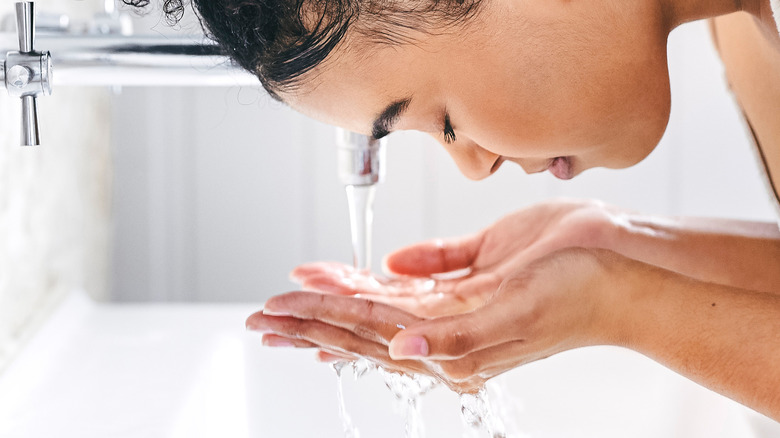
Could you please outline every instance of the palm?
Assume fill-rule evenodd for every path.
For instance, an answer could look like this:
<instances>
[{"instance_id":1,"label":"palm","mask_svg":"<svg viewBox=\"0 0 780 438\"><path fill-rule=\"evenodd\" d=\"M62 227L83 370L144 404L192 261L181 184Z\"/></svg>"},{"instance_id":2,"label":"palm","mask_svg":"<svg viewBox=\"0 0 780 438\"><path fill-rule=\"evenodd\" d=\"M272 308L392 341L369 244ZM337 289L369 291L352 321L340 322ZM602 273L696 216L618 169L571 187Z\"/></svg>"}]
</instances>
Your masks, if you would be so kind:
<instances>
[{"instance_id":1,"label":"palm","mask_svg":"<svg viewBox=\"0 0 780 438\"><path fill-rule=\"evenodd\" d=\"M270 298L264 310L248 318L248 326L265 332L264 341L270 345L276 339L299 348L318 348L322 360L354 360L357 356L370 358L388 369L406 373L420 373L434 376L457 391L473 391L488 379L522 364L540 359L568 349L605 342L610 339L607 315L615 308L608 295L599 294L616 280L605 273L626 271L630 262L613 253L575 249L554 252L525 266L516 266L486 302L472 311L458 315L425 319L391 305L386 305L369 300L307 292L294 292Z\"/></svg>"},{"instance_id":2,"label":"palm","mask_svg":"<svg viewBox=\"0 0 780 438\"><path fill-rule=\"evenodd\" d=\"M576 246L586 246L598 224L610 218L610 210L600 203L577 201L556 201L538 205L507 216L479 233L459 239L424 242L401 249L388 256L387 261L388 269L399 277L390 279L357 272L349 266L337 263L314 263L300 266L293 271L292 277L306 289L333 294L356 295L403 309L419 317L430 318L463 313L479 307L490 297L506 277L516 269L559 249Z\"/></svg>"}]
</instances>

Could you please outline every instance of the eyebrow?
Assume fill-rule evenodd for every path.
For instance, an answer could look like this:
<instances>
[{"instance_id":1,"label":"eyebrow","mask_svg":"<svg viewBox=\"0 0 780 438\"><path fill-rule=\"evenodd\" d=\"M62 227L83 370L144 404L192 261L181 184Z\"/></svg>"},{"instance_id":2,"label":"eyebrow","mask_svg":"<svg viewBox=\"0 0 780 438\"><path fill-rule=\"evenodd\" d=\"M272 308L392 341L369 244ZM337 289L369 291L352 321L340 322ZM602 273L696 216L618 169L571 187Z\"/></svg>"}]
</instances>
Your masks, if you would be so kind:
<instances>
[{"instance_id":1,"label":"eyebrow","mask_svg":"<svg viewBox=\"0 0 780 438\"><path fill-rule=\"evenodd\" d=\"M372 126L372 137L375 139L379 139L384 137L391 133L395 124L398 120L408 108L409 104L411 103L412 97L408 97L390 103L375 119Z\"/></svg>"}]
</instances>

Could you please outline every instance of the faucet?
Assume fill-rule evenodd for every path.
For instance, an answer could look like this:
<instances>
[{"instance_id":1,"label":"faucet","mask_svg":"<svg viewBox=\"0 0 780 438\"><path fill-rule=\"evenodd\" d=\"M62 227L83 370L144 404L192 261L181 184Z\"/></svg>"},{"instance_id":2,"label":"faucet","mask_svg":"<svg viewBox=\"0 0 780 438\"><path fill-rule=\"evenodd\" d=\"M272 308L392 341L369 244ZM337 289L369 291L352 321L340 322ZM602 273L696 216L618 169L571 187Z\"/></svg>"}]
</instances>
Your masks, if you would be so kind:
<instances>
[{"instance_id":1,"label":"faucet","mask_svg":"<svg viewBox=\"0 0 780 438\"><path fill-rule=\"evenodd\" d=\"M51 51L36 51L36 9L33 1L16 2L15 20L18 50L11 50L13 43L7 23L12 16L0 21L0 86L22 101L22 146L40 146L37 107L37 97L51 95L53 86L67 85L86 86L257 86L259 80L255 76L234 66L219 47L214 44L185 37L133 36L132 23L117 11L115 0L104 0L104 13L97 15L84 31L73 25L67 16L41 15L39 43ZM385 178L385 141L337 128L336 132L339 178L346 188L350 205L350 214L356 268L367 271L370 267L371 232L375 186Z\"/></svg>"},{"instance_id":2,"label":"faucet","mask_svg":"<svg viewBox=\"0 0 780 438\"><path fill-rule=\"evenodd\" d=\"M40 145L37 111L37 97L51 95L52 87L64 85L87 86L257 86L259 80L255 76L234 66L216 45L206 42L198 42L189 37L138 36L133 34L132 24L120 16L113 0L104 0L105 12L96 16L94 21L87 26L88 32L73 30L79 28L66 16L42 16L38 27L41 33L37 38L50 51L40 52L35 50L36 38L36 9L33 1L16 2L16 36L1 26L6 20L0 20L0 87L5 87L10 95L22 98L22 145ZM354 187L372 186L384 180L385 141L337 128L338 175L344 185ZM18 39L18 50L10 50L16 43Z\"/></svg>"},{"instance_id":3,"label":"faucet","mask_svg":"<svg viewBox=\"0 0 780 438\"><path fill-rule=\"evenodd\" d=\"M216 45L197 41L186 37L133 36L131 25L114 9L114 0L105 0L106 12L95 17L86 32L73 25L67 16L45 17L40 35L36 36L36 11L33 1L16 2L16 35L12 35L9 29L0 29L0 88L5 88L9 94L22 99L22 145L40 145L37 111L37 97L51 95L52 87L63 85L90 86L154 86L165 85L188 86L257 86L257 77L234 66ZM50 51L35 51L36 39Z\"/></svg>"},{"instance_id":4,"label":"faucet","mask_svg":"<svg viewBox=\"0 0 780 438\"><path fill-rule=\"evenodd\" d=\"M36 146L40 144L37 109L37 97L51 94L52 63L50 52L35 52L35 11L33 2L17 2L16 7L16 20L19 51L7 51L4 60L0 61L0 82L7 90L10 95L21 99L22 105L22 146Z\"/></svg>"},{"instance_id":5,"label":"faucet","mask_svg":"<svg viewBox=\"0 0 780 438\"><path fill-rule=\"evenodd\" d=\"M336 127L336 135L338 167L338 173L341 183L345 185L348 203L351 229L351 236L353 252L353 266L357 272L370 273L371 267L373 212L373 204L376 185L384 180L385 174L385 140L378 140L368 136L355 133Z\"/></svg>"},{"instance_id":6,"label":"faucet","mask_svg":"<svg viewBox=\"0 0 780 438\"><path fill-rule=\"evenodd\" d=\"M377 140L369 136L359 134L340 128L336 128L336 139L338 159L338 171L340 182L346 186L365 186L372 185L382 182L385 176L385 139Z\"/></svg>"}]
</instances>

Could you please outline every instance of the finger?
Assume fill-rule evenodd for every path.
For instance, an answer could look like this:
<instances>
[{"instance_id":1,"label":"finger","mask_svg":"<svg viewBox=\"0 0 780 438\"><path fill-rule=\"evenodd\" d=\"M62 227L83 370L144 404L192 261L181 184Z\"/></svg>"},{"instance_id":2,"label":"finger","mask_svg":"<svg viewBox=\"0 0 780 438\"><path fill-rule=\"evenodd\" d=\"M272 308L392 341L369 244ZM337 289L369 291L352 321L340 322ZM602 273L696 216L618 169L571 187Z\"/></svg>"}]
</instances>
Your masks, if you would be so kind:
<instances>
[{"instance_id":1,"label":"finger","mask_svg":"<svg viewBox=\"0 0 780 438\"><path fill-rule=\"evenodd\" d=\"M342 277L337 277L328 273L324 273L307 277L300 282L302 289L308 291L312 291L330 294L345 295L353 295L360 292L355 289L354 283Z\"/></svg>"},{"instance_id":2,"label":"finger","mask_svg":"<svg viewBox=\"0 0 780 438\"><path fill-rule=\"evenodd\" d=\"M265 333L262 338L262 344L269 347L283 347L306 348L311 348L316 347L316 345L303 339L299 339L280 336L272 333Z\"/></svg>"},{"instance_id":3,"label":"finger","mask_svg":"<svg viewBox=\"0 0 780 438\"><path fill-rule=\"evenodd\" d=\"M520 339L514 339L516 330L513 330L522 318L516 314L522 310L489 303L487 305L468 313L422 321L398 333L389 343L389 352L393 359L451 359L464 357L468 354L506 342Z\"/></svg>"},{"instance_id":4,"label":"finger","mask_svg":"<svg viewBox=\"0 0 780 438\"><path fill-rule=\"evenodd\" d=\"M346 277L336 273L323 273L308 277L302 284L304 289L310 289L331 294L348 295L355 295L359 294L363 297L372 296L413 296L435 292L439 292L436 280L417 277L411 277L385 278L363 273L353 273Z\"/></svg>"},{"instance_id":5,"label":"finger","mask_svg":"<svg viewBox=\"0 0 780 438\"><path fill-rule=\"evenodd\" d=\"M428 373L426 366L418 361L409 361L405 360L395 361L390 358L386 346L364 339L346 330L314 320L305 320L289 317L270 316L257 313L250 317L251 321L248 325L253 329L273 332L281 337L304 340L331 354L344 356L352 358L359 357L367 357L388 369L395 370L401 372Z\"/></svg>"},{"instance_id":6,"label":"finger","mask_svg":"<svg viewBox=\"0 0 780 438\"><path fill-rule=\"evenodd\" d=\"M402 275L419 276L428 276L432 274L449 272L470 267L474 262L479 252L483 238L483 232L468 236L443 240L439 239L423 242L402 248L386 256L383 264L390 272Z\"/></svg>"},{"instance_id":7,"label":"finger","mask_svg":"<svg viewBox=\"0 0 780 438\"><path fill-rule=\"evenodd\" d=\"M302 284L303 288L333 294L345 295L368 294L373 294L392 295L406 293L413 293L415 284L409 281L409 287L404 288L404 284L407 283L402 280L386 280L366 273L352 272L331 272L333 271L314 274L306 278Z\"/></svg>"},{"instance_id":8,"label":"finger","mask_svg":"<svg viewBox=\"0 0 780 438\"><path fill-rule=\"evenodd\" d=\"M311 320L316 320L348 331L360 337L386 345L389 341L400 329L419 321L421 319L400 309L384 304L368 300L345 296L330 295L308 292L293 292L273 297L266 302L263 315L282 315Z\"/></svg>"},{"instance_id":9,"label":"finger","mask_svg":"<svg viewBox=\"0 0 780 438\"><path fill-rule=\"evenodd\" d=\"M357 289L351 289L342 280L326 276L311 278L303 283L303 288L329 294L344 295L358 295L362 298L391 305L422 318L438 317L468 312L480 306L495 292L501 281L500 277L491 272L453 280L438 280L432 285L421 282L419 278L407 279L378 280L372 283L367 281Z\"/></svg>"},{"instance_id":10,"label":"finger","mask_svg":"<svg viewBox=\"0 0 780 438\"><path fill-rule=\"evenodd\" d=\"M290 272L289 276L292 281L300 284L308 278L314 276L326 274L339 274L343 276L345 273L354 271L353 267L337 262L313 262L300 265L295 268Z\"/></svg>"},{"instance_id":11,"label":"finger","mask_svg":"<svg viewBox=\"0 0 780 438\"><path fill-rule=\"evenodd\" d=\"M330 363L335 362L349 362L354 361L358 359L356 356L342 353L324 350L317 350L316 359L321 362L326 362Z\"/></svg>"},{"instance_id":12,"label":"finger","mask_svg":"<svg viewBox=\"0 0 780 438\"><path fill-rule=\"evenodd\" d=\"M386 346L361 337L347 330L315 320L300 319L292 317L284 317L256 314L251 317L250 328L254 330L269 332L285 338L297 339L309 342L320 348L324 348L333 351L355 354L389 360Z\"/></svg>"}]
</instances>

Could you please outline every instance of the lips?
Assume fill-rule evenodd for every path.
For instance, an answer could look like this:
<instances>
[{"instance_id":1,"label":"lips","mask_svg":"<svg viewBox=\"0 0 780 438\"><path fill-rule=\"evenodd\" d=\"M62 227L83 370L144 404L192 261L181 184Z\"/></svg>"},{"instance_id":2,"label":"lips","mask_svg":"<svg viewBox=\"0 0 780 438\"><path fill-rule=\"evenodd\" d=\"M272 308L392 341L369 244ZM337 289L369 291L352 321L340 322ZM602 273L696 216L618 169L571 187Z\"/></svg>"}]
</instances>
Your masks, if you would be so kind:
<instances>
[{"instance_id":1,"label":"lips","mask_svg":"<svg viewBox=\"0 0 780 438\"><path fill-rule=\"evenodd\" d=\"M574 174L570 157L555 157L552 161L548 169L552 175L559 179L564 180L568 180L573 178Z\"/></svg>"}]
</instances>

